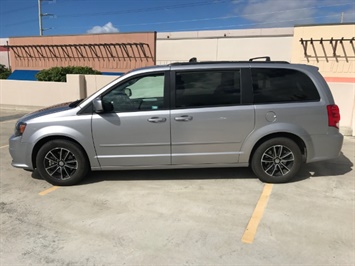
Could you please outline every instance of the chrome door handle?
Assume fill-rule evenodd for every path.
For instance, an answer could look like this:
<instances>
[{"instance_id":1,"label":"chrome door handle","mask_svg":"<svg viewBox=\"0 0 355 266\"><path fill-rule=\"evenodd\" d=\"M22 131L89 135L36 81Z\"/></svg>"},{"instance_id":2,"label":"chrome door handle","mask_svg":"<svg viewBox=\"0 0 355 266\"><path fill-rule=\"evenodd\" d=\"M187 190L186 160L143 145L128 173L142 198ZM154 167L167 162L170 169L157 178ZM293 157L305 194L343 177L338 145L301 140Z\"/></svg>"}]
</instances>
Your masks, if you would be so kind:
<instances>
[{"instance_id":1,"label":"chrome door handle","mask_svg":"<svg viewBox=\"0 0 355 266\"><path fill-rule=\"evenodd\" d=\"M152 117L150 118L146 121L153 123L159 123L166 122L167 119L166 118L158 117Z\"/></svg>"},{"instance_id":2,"label":"chrome door handle","mask_svg":"<svg viewBox=\"0 0 355 266\"><path fill-rule=\"evenodd\" d=\"M194 118L192 117L187 115L183 115L183 116L173 118L176 120L174 121L181 121L183 122L190 121Z\"/></svg>"}]
</instances>

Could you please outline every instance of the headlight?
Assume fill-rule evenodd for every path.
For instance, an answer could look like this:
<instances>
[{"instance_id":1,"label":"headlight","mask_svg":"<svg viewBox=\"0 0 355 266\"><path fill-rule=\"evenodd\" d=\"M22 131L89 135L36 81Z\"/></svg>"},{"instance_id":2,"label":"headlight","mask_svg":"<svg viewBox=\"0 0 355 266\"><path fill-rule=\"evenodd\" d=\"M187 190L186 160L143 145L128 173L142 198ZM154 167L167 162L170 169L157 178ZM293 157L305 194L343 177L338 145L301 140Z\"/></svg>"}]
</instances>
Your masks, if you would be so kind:
<instances>
[{"instance_id":1,"label":"headlight","mask_svg":"<svg viewBox=\"0 0 355 266\"><path fill-rule=\"evenodd\" d=\"M23 122L19 122L21 121L17 122L17 123L15 127L14 135L17 136L21 136L24 132L27 124Z\"/></svg>"}]
</instances>

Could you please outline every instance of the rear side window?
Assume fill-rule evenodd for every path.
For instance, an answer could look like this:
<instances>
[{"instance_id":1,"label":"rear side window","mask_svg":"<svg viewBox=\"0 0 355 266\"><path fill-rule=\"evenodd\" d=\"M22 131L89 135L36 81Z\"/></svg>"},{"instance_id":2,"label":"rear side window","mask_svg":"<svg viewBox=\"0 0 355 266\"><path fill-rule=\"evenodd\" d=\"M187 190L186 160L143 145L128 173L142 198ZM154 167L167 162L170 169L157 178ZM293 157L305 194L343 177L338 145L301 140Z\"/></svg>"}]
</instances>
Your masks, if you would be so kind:
<instances>
[{"instance_id":1,"label":"rear side window","mask_svg":"<svg viewBox=\"0 0 355 266\"><path fill-rule=\"evenodd\" d=\"M177 108L200 107L234 105L240 104L240 70L225 70L207 71L184 72L177 72L175 78L175 105Z\"/></svg>"},{"instance_id":2,"label":"rear side window","mask_svg":"<svg viewBox=\"0 0 355 266\"><path fill-rule=\"evenodd\" d=\"M319 101L320 97L316 87L310 78L305 74L296 70L288 69L262 68L251 68L252 74L254 97L254 104L273 103L300 102L315 101Z\"/></svg>"}]
</instances>

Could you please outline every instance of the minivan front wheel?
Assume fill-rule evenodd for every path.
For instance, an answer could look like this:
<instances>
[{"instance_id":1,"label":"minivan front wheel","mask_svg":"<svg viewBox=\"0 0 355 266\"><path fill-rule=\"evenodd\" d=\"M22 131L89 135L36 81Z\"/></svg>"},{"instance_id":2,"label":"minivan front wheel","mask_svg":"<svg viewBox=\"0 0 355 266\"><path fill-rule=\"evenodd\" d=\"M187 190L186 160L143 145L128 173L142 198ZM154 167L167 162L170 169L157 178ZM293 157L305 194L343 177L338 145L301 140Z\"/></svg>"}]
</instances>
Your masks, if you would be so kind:
<instances>
[{"instance_id":1,"label":"minivan front wheel","mask_svg":"<svg viewBox=\"0 0 355 266\"><path fill-rule=\"evenodd\" d=\"M282 183L290 181L298 172L302 164L302 155L301 151L299 147L293 140L286 138L281 137L268 140L258 146L253 155L251 162L251 167L256 176L263 182L272 183Z\"/></svg>"},{"instance_id":2,"label":"minivan front wheel","mask_svg":"<svg viewBox=\"0 0 355 266\"><path fill-rule=\"evenodd\" d=\"M60 139L56 140L52 140L44 144L39 151L36 158L36 163L37 169L40 174L45 180L54 185L64 186L76 184L85 177L89 169L89 165L85 155L81 147L77 144L71 141Z\"/></svg>"}]
</instances>

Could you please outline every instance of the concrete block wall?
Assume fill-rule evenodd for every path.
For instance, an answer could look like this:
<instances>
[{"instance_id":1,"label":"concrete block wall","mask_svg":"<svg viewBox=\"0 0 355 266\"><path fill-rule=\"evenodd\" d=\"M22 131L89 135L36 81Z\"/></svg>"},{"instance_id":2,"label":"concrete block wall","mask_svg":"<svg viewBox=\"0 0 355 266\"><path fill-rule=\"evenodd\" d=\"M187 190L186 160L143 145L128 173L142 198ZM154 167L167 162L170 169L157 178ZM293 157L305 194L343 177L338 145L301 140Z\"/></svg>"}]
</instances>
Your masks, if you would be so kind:
<instances>
[{"instance_id":1,"label":"concrete block wall","mask_svg":"<svg viewBox=\"0 0 355 266\"><path fill-rule=\"evenodd\" d=\"M18 81L14 80L0 80L0 105L2 108L29 109L37 107L51 106L59 103L68 102L87 97L105 85L117 78L118 76L81 75L80 75L67 75L67 82Z\"/></svg>"}]
</instances>

